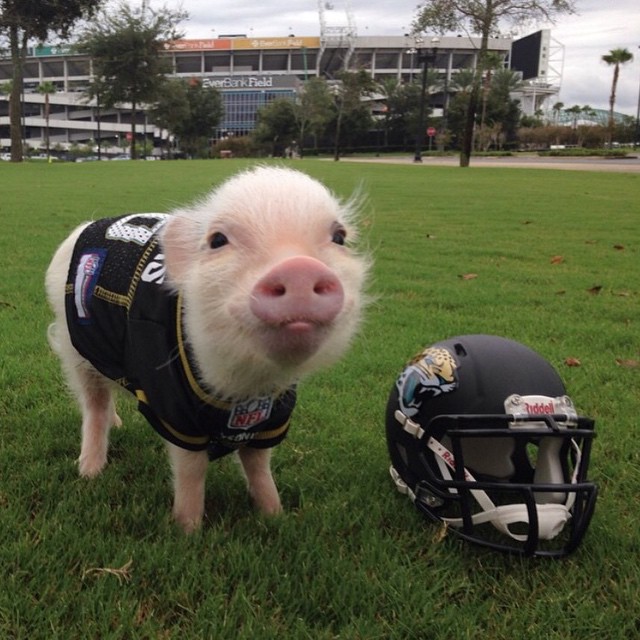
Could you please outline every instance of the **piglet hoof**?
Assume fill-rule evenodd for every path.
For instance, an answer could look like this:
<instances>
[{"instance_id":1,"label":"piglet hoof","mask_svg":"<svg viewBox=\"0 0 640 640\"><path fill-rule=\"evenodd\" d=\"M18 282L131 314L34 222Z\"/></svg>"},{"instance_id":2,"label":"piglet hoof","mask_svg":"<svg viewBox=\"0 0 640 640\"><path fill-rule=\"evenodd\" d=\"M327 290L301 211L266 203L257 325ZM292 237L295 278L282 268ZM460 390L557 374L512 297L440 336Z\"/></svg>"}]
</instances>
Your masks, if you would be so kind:
<instances>
[{"instance_id":1,"label":"piglet hoof","mask_svg":"<svg viewBox=\"0 0 640 640\"><path fill-rule=\"evenodd\" d=\"M79 469L79 473L81 477L90 479L94 478L100 474L106 465L107 460L106 456L96 455L81 455L78 461Z\"/></svg>"},{"instance_id":2,"label":"piglet hoof","mask_svg":"<svg viewBox=\"0 0 640 640\"><path fill-rule=\"evenodd\" d=\"M263 489L258 491L250 490L249 493L253 506L260 512L260 514L268 517L275 516L282 513L283 511L280 499L277 492L265 491Z\"/></svg>"},{"instance_id":3,"label":"piglet hoof","mask_svg":"<svg viewBox=\"0 0 640 640\"><path fill-rule=\"evenodd\" d=\"M173 514L173 519L186 535L192 534L200 530L202 523L202 516L192 514L178 511L174 507Z\"/></svg>"}]
</instances>

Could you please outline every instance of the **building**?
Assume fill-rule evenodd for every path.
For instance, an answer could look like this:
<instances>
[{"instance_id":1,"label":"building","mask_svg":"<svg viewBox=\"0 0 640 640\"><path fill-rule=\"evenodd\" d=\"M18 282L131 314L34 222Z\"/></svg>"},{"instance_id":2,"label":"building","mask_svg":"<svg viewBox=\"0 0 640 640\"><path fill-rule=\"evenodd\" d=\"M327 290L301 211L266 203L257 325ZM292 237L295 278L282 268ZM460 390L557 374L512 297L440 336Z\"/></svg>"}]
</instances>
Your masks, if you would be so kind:
<instances>
[{"instance_id":1,"label":"building","mask_svg":"<svg viewBox=\"0 0 640 640\"><path fill-rule=\"evenodd\" d=\"M291 37L257 38L231 36L202 40L182 40L171 43L166 51L176 78L200 78L204 84L218 88L222 93L225 110L224 119L216 133L217 137L246 134L254 128L257 109L278 97L293 97L305 79L316 76L331 78L348 63L350 69L366 69L376 81L390 78L409 82L422 72L422 51L431 51L429 65L436 68L447 86L458 71L476 66L479 38L461 37L443 37L429 43L413 36L372 36L344 38ZM106 146L126 143L133 116L125 104L110 110L101 109L95 102L88 102L83 93L93 80L91 59L74 52L71 46L41 46L31 51L24 66L23 127L25 141L32 147L43 148L46 124L44 110L45 96L38 93L38 87L47 80L55 86L56 92L48 96L50 145L65 148L75 144L95 143L98 139ZM157 145L164 134L150 123L142 109L136 116L138 135L154 139ZM8 99L0 95L0 147L9 147L8 118ZM508 67L512 46L510 36L490 39L489 48L502 56ZM10 80L12 73L11 60L0 57L0 83ZM436 113L444 107L450 91L446 91L429 97Z\"/></svg>"}]
</instances>

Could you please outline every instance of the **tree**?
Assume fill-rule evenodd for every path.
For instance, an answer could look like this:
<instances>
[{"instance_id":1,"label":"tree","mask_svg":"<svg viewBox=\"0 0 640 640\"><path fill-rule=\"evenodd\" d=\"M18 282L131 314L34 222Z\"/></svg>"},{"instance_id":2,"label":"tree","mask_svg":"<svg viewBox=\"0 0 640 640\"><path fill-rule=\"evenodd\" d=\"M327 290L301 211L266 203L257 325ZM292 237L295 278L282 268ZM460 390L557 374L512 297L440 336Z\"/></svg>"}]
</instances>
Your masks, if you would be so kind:
<instances>
[{"instance_id":1,"label":"tree","mask_svg":"<svg viewBox=\"0 0 640 640\"><path fill-rule=\"evenodd\" d=\"M574 131L575 137L573 143L579 146L583 146L585 135L591 127L591 126L579 123L581 115L586 117L595 115L593 109L590 105L579 106L581 105L573 105L572 107L564 109L565 113L571 114L572 118L572 130Z\"/></svg>"},{"instance_id":2,"label":"tree","mask_svg":"<svg viewBox=\"0 0 640 640\"><path fill-rule=\"evenodd\" d=\"M620 66L633 60L633 54L625 48L612 49L608 54L602 56L602 60L608 65L614 67L612 85L609 100L608 139L609 147L612 143L614 125L614 109L616 98L617 85L619 78Z\"/></svg>"},{"instance_id":3,"label":"tree","mask_svg":"<svg viewBox=\"0 0 640 640\"><path fill-rule=\"evenodd\" d=\"M223 114L222 98L219 91L213 87L204 87L201 81L196 79L192 79L187 82L186 95L188 110L188 116L181 121L175 129L175 133L179 139L181 148L191 157L209 157L210 141L214 134L215 127L219 124Z\"/></svg>"},{"instance_id":4,"label":"tree","mask_svg":"<svg viewBox=\"0 0 640 640\"><path fill-rule=\"evenodd\" d=\"M484 121L480 125L480 130L483 141L477 148L487 151L492 144L499 149L504 142L515 143L517 136L517 130L521 115L519 101L511 98L511 94L519 90L522 85L519 74L511 70L502 68L493 73L488 93L483 107L484 115Z\"/></svg>"},{"instance_id":5,"label":"tree","mask_svg":"<svg viewBox=\"0 0 640 640\"><path fill-rule=\"evenodd\" d=\"M168 79L161 88L159 93L157 102L150 111L150 118L151 122L161 129L167 131L170 135L175 136L177 130L182 122L189 117L189 106L187 96L185 80L179 79ZM169 140L167 140L167 147L171 156Z\"/></svg>"},{"instance_id":6,"label":"tree","mask_svg":"<svg viewBox=\"0 0 640 640\"><path fill-rule=\"evenodd\" d=\"M204 87L201 81L197 79L170 79L163 84L160 90L157 102L151 111L151 121L162 129L165 129L179 139L181 149L190 156L208 156L209 148L209 142L223 114L222 100L219 91L212 87Z\"/></svg>"},{"instance_id":7,"label":"tree","mask_svg":"<svg viewBox=\"0 0 640 640\"><path fill-rule=\"evenodd\" d=\"M333 100L326 79L318 77L314 77L306 80L294 106L294 115L296 120L298 131L299 151L301 156L303 155L306 136L311 135L317 148L318 137L323 134L332 117Z\"/></svg>"},{"instance_id":8,"label":"tree","mask_svg":"<svg viewBox=\"0 0 640 640\"><path fill-rule=\"evenodd\" d=\"M583 105L581 108L582 113L586 116L588 117L592 117L596 115L596 113L594 109L589 105Z\"/></svg>"},{"instance_id":9,"label":"tree","mask_svg":"<svg viewBox=\"0 0 640 640\"><path fill-rule=\"evenodd\" d=\"M9 96L11 95L12 87L12 81L8 81L0 83L0 96L5 96L3 95Z\"/></svg>"},{"instance_id":10,"label":"tree","mask_svg":"<svg viewBox=\"0 0 640 640\"><path fill-rule=\"evenodd\" d=\"M555 102L552 107L552 111L554 115L554 123L557 125L559 121L560 114L565 106L563 102Z\"/></svg>"},{"instance_id":11,"label":"tree","mask_svg":"<svg viewBox=\"0 0 640 640\"><path fill-rule=\"evenodd\" d=\"M421 89L421 82L416 81L400 84L394 77L383 81L378 87L378 93L384 96L386 108L384 112L383 125L385 135L384 146L388 146L391 138L395 144L400 144L404 147L415 141L420 109ZM427 83L428 87L431 87L428 76Z\"/></svg>"},{"instance_id":12,"label":"tree","mask_svg":"<svg viewBox=\"0 0 640 640\"><path fill-rule=\"evenodd\" d=\"M394 114L392 111L392 105L397 102L397 99L401 90L402 85L395 77L387 77L378 83L376 90L384 99L384 105L382 119L382 128L384 132L384 147L387 147L389 143L389 135Z\"/></svg>"},{"instance_id":13,"label":"tree","mask_svg":"<svg viewBox=\"0 0 640 640\"><path fill-rule=\"evenodd\" d=\"M491 88L493 73L497 70L504 69L504 58L495 52L487 52L485 59L484 71L484 78L482 83L481 96L481 102L482 104L480 122L481 128L485 124L487 104L489 93Z\"/></svg>"},{"instance_id":14,"label":"tree","mask_svg":"<svg viewBox=\"0 0 640 640\"><path fill-rule=\"evenodd\" d=\"M338 75L339 82L333 86L335 116L334 127L334 160L338 162L340 155L340 149L347 137L354 137L358 133L368 129L372 123L369 108L361 102L364 97L370 95L375 89L375 83L369 74L365 70L356 72L341 71Z\"/></svg>"},{"instance_id":15,"label":"tree","mask_svg":"<svg viewBox=\"0 0 640 640\"><path fill-rule=\"evenodd\" d=\"M450 100L447 112L447 123L451 136L450 142L454 148L462 149L462 135L464 130L469 103L475 79L475 73L473 69L460 69L460 70L451 76L449 85L453 95L452 99Z\"/></svg>"},{"instance_id":16,"label":"tree","mask_svg":"<svg viewBox=\"0 0 640 640\"><path fill-rule=\"evenodd\" d=\"M479 104L480 84L485 69L490 35L498 30L500 24L505 23L516 24L531 20L552 22L557 15L574 12L575 0L479 0L424 0L420 6L413 27L416 32L425 31L433 31L443 33L464 30L470 33L479 34L481 39L476 72L467 107L460 160L460 167L469 167L472 150L474 127Z\"/></svg>"},{"instance_id":17,"label":"tree","mask_svg":"<svg viewBox=\"0 0 640 640\"><path fill-rule=\"evenodd\" d=\"M89 98L99 95L102 105L110 109L117 103L130 103L132 115L131 122L131 158L136 159L136 111L141 104L155 102L166 75L171 71L169 59L162 55L165 43L179 38L183 35L178 32L178 24L188 16L183 10L164 7L158 10L151 9L144 2L140 8L131 8L125 0L120 0L116 7L101 12L98 20L87 26L81 36L77 49L92 58L94 78L87 91Z\"/></svg>"},{"instance_id":18,"label":"tree","mask_svg":"<svg viewBox=\"0 0 640 640\"><path fill-rule=\"evenodd\" d=\"M451 76L451 88L456 92L461 92L466 94L470 94L472 89L475 78L475 72L471 69L460 69L459 71Z\"/></svg>"},{"instance_id":19,"label":"tree","mask_svg":"<svg viewBox=\"0 0 640 640\"><path fill-rule=\"evenodd\" d=\"M51 33L63 38L68 37L71 29L78 20L93 16L103 1L103 0L47 0L0 0L0 33L4 33L8 38L13 70L9 111L10 117L11 161L16 162L22 161L23 155L21 118L22 114L23 68L27 53L27 45L30 40L46 41Z\"/></svg>"},{"instance_id":20,"label":"tree","mask_svg":"<svg viewBox=\"0 0 640 640\"><path fill-rule=\"evenodd\" d=\"M277 98L267 104L258 111L256 128L253 133L253 138L258 142L268 142L271 146L271 154L274 158L283 156L285 149L291 145L297 134L298 129L296 124L295 107L293 101L287 98Z\"/></svg>"},{"instance_id":21,"label":"tree","mask_svg":"<svg viewBox=\"0 0 640 640\"><path fill-rule=\"evenodd\" d=\"M576 128L578 125L578 118L582 111L582 107L579 105L574 105L565 109L564 108L565 113L572 115L572 128Z\"/></svg>"},{"instance_id":22,"label":"tree","mask_svg":"<svg viewBox=\"0 0 640 640\"><path fill-rule=\"evenodd\" d=\"M39 84L37 91L44 96L44 108L45 130L45 145L47 157L50 158L50 141L49 128L50 106L49 95L50 95L56 92L56 86L50 81L46 81Z\"/></svg>"}]
</instances>

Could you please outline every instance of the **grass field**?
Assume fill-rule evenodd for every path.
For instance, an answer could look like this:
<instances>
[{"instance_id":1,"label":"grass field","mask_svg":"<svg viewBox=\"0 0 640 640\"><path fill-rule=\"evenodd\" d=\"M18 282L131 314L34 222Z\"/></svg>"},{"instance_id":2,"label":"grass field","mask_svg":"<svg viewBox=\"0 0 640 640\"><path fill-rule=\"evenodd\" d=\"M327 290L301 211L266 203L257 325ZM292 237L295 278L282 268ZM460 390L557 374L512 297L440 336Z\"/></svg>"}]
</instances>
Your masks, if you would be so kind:
<instances>
[{"instance_id":1,"label":"grass field","mask_svg":"<svg viewBox=\"0 0 640 640\"><path fill-rule=\"evenodd\" d=\"M163 444L125 397L120 405L125 427L113 433L109 465L101 477L91 482L78 479L79 416L44 337L51 316L44 301L43 274L55 247L79 221L129 211L162 211L193 199L246 162L187 162L0 165L0 639L207 639L470 639L610 640L640 638L640 535L639 531L640 451L637 438L640 403L640 175L497 169L467 169L300 161L295 164L347 197L359 183L369 198L362 215L363 240L376 259L370 290L376 298L352 350L339 365L304 382L290 435L273 457L286 514L268 521L251 512L235 463L228 458L209 468L206 527L193 537L185 537L170 523L171 489ZM568 559L527 561L480 550L441 534L396 493L388 477L383 418L388 392L403 363L422 346L451 335L477 332L495 333L519 340L539 351L557 367L580 410L597 419L591 474L601 489L596 514L581 548Z\"/></svg>"}]
</instances>

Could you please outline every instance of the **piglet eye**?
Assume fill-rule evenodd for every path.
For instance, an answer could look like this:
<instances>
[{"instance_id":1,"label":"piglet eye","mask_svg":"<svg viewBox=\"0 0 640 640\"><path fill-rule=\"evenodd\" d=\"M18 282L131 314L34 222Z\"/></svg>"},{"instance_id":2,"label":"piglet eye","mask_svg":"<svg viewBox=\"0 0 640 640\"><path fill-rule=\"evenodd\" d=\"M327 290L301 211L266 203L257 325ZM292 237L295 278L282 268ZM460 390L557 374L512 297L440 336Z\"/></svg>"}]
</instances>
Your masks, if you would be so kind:
<instances>
[{"instance_id":1,"label":"piglet eye","mask_svg":"<svg viewBox=\"0 0 640 640\"><path fill-rule=\"evenodd\" d=\"M339 245L344 245L346 237L346 231L343 227L338 227L333 231L332 238L332 242L333 242Z\"/></svg>"},{"instance_id":2,"label":"piglet eye","mask_svg":"<svg viewBox=\"0 0 640 640\"><path fill-rule=\"evenodd\" d=\"M210 245L211 249L217 249L227 245L229 241L226 235L220 232L214 232L210 239Z\"/></svg>"}]
</instances>

